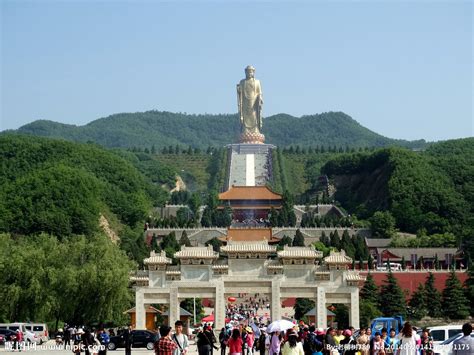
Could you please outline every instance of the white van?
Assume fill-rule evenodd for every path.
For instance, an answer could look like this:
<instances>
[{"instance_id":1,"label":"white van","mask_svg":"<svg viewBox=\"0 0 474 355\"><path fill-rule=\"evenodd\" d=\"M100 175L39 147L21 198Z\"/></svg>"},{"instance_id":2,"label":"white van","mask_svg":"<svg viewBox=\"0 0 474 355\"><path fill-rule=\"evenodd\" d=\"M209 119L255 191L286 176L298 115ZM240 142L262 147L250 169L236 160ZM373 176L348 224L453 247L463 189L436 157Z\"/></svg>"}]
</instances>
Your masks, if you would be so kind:
<instances>
[{"instance_id":1,"label":"white van","mask_svg":"<svg viewBox=\"0 0 474 355\"><path fill-rule=\"evenodd\" d=\"M22 323L16 322L14 323L4 323L0 324L0 329L8 329L14 331L21 329L22 332L24 336L24 341L37 344L40 343L40 338L34 333L26 328L26 326L31 325L27 323Z\"/></svg>"},{"instance_id":2,"label":"white van","mask_svg":"<svg viewBox=\"0 0 474 355\"><path fill-rule=\"evenodd\" d=\"M40 344L49 340L49 333L47 324L43 323L32 323L30 324L25 324L25 326L26 330L30 331L33 333L37 335L40 340Z\"/></svg>"},{"instance_id":3,"label":"white van","mask_svg":"<svg viewBox=\"0 0 474 355\"><path fill-rule=\"evenodd\" d=\"M462 333L462 325L447 325L443 326L439 326L427 327L433 339L433 343L435 344L439 344L457 334Z\"/></svg>"},{"instance_id":4,"label":"white van","mask_svg":"<svg viewBox=\"0 0 474 355\"><path fill-rule=\"evenodd\" d=\"M376 270L379 271L388 271L390 265L390 270L393 271L402 271L402 269L401 264L397 263L391 263L393 262L388 263L386 262L382 264L383 265L377 267Z\"/></svg>"}]
</instances>

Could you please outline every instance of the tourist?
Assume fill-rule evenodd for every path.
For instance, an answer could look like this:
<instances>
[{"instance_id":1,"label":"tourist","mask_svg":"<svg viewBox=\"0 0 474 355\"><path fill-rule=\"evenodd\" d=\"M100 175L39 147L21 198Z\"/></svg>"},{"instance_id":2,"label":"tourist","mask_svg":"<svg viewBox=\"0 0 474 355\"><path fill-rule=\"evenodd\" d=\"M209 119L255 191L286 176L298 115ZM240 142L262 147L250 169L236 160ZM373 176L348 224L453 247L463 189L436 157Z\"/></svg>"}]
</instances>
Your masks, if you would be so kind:
<instances>
[{"instance_id":1,"label":"tourist","mask_svg":"<svg viewBox=\"0 0 474 355\"><path fill-rule=\"evenodd\" d=\"M397 355L415 355L417 352L415 332L414 332L412 327L409 322L405 322L401 331L398 337L400 339L399 343L399 347L400 351L397 352Z\"/></svg>"},{"instance_id":2,"label":"tourist","mask_svg":"<svg viewBox=\"0 0 474 355\"><path fill-rule=\"evenodd\" d=\"M227 344L229 348L229 354L232 355L240 355L242 354L243 346L243 342L239 329L235 328L234 330L233 328L232 334L228 341L227 340Z\"/></svg>"},{"instance_id":3,"label":"tourist","mask_svg":"<svg viewBox=\"0 0 474 355\"><path fill-rule=\"evenodd\" d=\"M88 327L83 334L82 333L81 339L84 349L85 355L92 355L94 346L97 345L93 335Z\"/></svg>"},{"instance_id":4,"label":"tourist","mask_svg":"<svg viewBox=\"0 0 474 355\"><path fill-rule=\"evenodd\" d=\"M322 355L323 343L319 338L318 340L318 334L316 334L316 330L314 325L311 325L308 330L308 333L305 338L303 345L303 349L305 353L305 355Z\"/></svg>"},{"instance_id":5,"label":"tourist","mask_svg":"<svg viewBox=\"0 0 474 355\"><path fill-rule=\"evenodd\" d=\"M336 332L336 335L334 336L333 337L336 345L339 345L340 343L345 337L343 334L343 329L339 328L338 328Z\"/></svg>"},{"instance_id":6,"label":"tourist","mask_svg":"<svg viewBox=\"0 0 474 355\"><path fill-rule=\"evenodd\" d=\"M260 336L258 340L257 350L259 350L260 354L261 355L265 355L265 352L267 348L267 336L265 331L262 327L260 330Z\"/></svg>"},{"instance_id":7,"label":"tourist","mask_svg":"<svg viewBox=\"0 0 474 355\"><path fill-rule=\"evenodd\" d=\"M188 352L189 346L188 336L183 333L183 322L179 320L175 322L175 334L173 334L172 339L176 344L178 347L174 350L174 355L184 355Z\"/></svg>"},{"instance_id":8,"label":"tourist","mask_svg":"<svg viewBox=\"0 0 474 355\"><path fill-rule=\"evenodd\" d=\"M74 333L73 342L73 346L72 350L75 355L80 355L83 348L83 344L81 338L84 333L84 329L80 328L75 331Z\"/></svg>"},{"instance_id":9,"label":"tourist","mask_svg":"<svg viewBox=\"0 0 474 355\"><path fill-rule=\"evenodd\" d=\"M357 339L357 342L359 350L361 354L362 355L369 355L370 347L370 328L361 328L360 330L360 334Z\"/></svg>"},{"instance_id":10,"label":"tourist","mask_svg":"<svg viewBox=\"0 0 474 355\"><path fill-rule=\"evenodd\" d=\"M391 328L390 331L389 335L385 341L385 350L386 354L394 354L396 349L398 348L398 343L399 341L396 336L396 332L395 329Z\"/></svg>"},{"instance_id":11,"label":"tourist","mask_svg":"<svg viewBox=\"0 0 474 355\"><path fill-rule=\"evenodd\" d=\"M336 341L335 343L334 336L336 335L336 331L334 328L330 327L327 330L325 337L325 354L328 355L334 354L338 353L337 348Z\"/></svg>"},{"instance_id":12,"label":"tourist","mask_svg":"<svg viewBox=\"0 0 474 355\"><path fill-rule=\"evenodd\" d=\"M271 333L269 352L269 355L277 355L280 353L281 341L281 335L279 331L278 331Z\"/></svg>"},{"instance_id":13,"label":"tourist","mask_svg":"<svg viewBox=\"0 0 474 355\"><path fill-rule=\"evenodd\" d=\"M131 350L133 342L133 337L132 328L130 324L124 331L122 335L124 342L125 351L125 355L131 355Z\"/></svg>"},{"instance_id":14,"label":"tourist","mask_svg":"<svg viewBox=\"0 0 474 355\"><path fill-rule=\"evenodd\" d=\"M214 335L212 331L211 327L206 325L197 335L197 343L199 355L208 355L212 354L213 346L214 348L215 339Z\"/></svg>"},{"instance_id":15,"label":"tourist","mask_svg":"<svg viewBox=\"0 0 474 355\"><path fill-rule=\"evenodd\" d=\"M221 348L221 355L225 355L226 349L226 345L229 337L228 336L228 332L227 334L226 328L222 328L220 333L219 334L219 341Z\"/></svg>"},{"instance_id":16,"label":"tourist","mask_svg":"<svg viewBox=\"0 0 474 355\"><path fill-rule=\"evenodd\" d=\"M462 328L463 335L464 336L457 340L453 342L453 355L472 355L474 348L474 339L471 335L473 328L471 323L465 323Z\"/></svg>"},{"instance_id":17,"label":"tourist","mask_svg":"<svg viewBox=\"0 0 474 355\"><path fill-rule=\"evenodd\" d=\"M342 353L345 355L355 355L356 351L356 347L357 343L355 339L352 334L353 334L351 330L350 329L346 329L343 334L345 338L340 341L340 345L342 346Z\"/></svg>"},{"instance_id":18,"label":"tourist","mask_svg":"<svg viewBox=\"0 0 474 355\"><path fill-rule=\"evenodd\" d=\"M421 349L421 355L431 355L434 353L433 348L433 339L430 334L428 329L424 328L422 333L420 351Z\"/></svg>"},{"instance_id":19,"label":"tourist","mask_svg":"<svg viewBox=\"0 0 474 355\"><path fill-rule=\"evenodd\" d=\"M384 349L384 341L382 340L380 332L376 332L373 340L372 347L372 354L370 355L383 355L385 354Z\"/></svg>"},{"instance_id":20,"label":"tourist","mask_svg":"<svg viewBox=\"0 0 474 355\"><path fill-rule=\"evenodd\" d=\"M106 355L107 353L107 347L110 341L110 337L109 336L105 331L104 329L100 329L98 333L98 337L97 338L100 343L100 349L98 355Z\"/></svg>"},{"instance_id":21,"label":"tourist","mask_svg":"<svg viewBox=\"0 0 474 355\"><path fill-rule=\"evenodd\" d=\"M255 340L255 336L251 327L247 325L246 329L247 337L246 336L246 341L247 355L253 355L253 348Z\"/></svg>"},{"instance_id":22,"label":"tourist","mask_svg":"<svg viewBox=\"0 0 474 355\"><path fill-rule=\"evenodd\" d=\"M160 341L155 342L154 350L156 355L173 355L176 349L178 349L178 345L174 342L170 336L171 327L170 327L166 325L162 325L159 331L161 336L159 340Z\"/></svg>"},{"instance_id":23,"label":"tourist","mask_svg":"<svg viewBox=\"0 0 474 355\"><path fill-rule=\"evenodd\" d=\"M304 351L301 342L298 341L298 337L297 333L293 330L289 330L288 333L287 337L288 339L284 344L281 350L282 355L304 355Z\"/></svg>"}]
</instances>

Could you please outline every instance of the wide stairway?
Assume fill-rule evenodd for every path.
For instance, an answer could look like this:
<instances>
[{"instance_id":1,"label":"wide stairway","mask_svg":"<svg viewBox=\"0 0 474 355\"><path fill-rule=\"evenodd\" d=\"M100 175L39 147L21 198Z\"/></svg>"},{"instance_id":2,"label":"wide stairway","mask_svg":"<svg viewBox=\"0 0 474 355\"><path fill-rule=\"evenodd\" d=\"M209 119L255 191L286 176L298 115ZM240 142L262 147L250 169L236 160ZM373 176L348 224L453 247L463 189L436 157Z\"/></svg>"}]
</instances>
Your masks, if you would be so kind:
<instances>
[{"instance_id":1,"label":"wide stairway","mask_svg":"<svg viewBox=\"0 0 474 355\"><path fill-rule=\"evenodd\" d=\"M271 150L273 146L265 144L233 144L228 147L231 155L228 174L228 184L227 189L233 185L236 186L264 186L272 179L271 160L272 162Z\"/></svg>"}]
</instances>

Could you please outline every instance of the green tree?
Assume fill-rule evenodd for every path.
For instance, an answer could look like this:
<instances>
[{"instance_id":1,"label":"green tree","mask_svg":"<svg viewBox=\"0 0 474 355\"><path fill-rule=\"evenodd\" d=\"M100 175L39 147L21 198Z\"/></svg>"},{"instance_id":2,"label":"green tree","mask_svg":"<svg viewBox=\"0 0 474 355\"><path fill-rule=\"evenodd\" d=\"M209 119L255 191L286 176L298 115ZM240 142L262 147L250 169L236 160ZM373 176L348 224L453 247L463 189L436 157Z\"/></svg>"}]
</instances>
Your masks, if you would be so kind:
<instances>
[{"instance_id":1,"label":"green tree","mask_svg":"<svg viewBox=\"0 0 474 355\"><path fill-rule=\"evenodd\" d=\"M296 247L296 246L300 247L304 247L305 245L305 239L303 234L300 229L297 229L295 236L292 242L292 246Z\"/></svg>"},{"instance_id":2,"label":"green tree","mask_svg":"<svg viewBox=\"0 0 474 355\"><path fill-rule=\"evenodd\" d=\"M361 327L365 327L370 326L370 324L371 320L382 315L377 305L367 300L363 299L361 299L359 303L360 321L360 325Z\"/></svg>"},{"instance_id":3,"label":"green tree","mask_svg":"<svg viewBox=\"0 0 474 355\"><path fill-rule=\"evenodd\" d=\"M405 316L406 312L406 302L405 297L402 290L398 284L397 280L391 271L389 271L386 279L380 289L379 300L380 308L385 316L389 316L400 315ZM388 294L391 297L387 297Z\"/></svg>"},{"instance_id":4,"label":"green tree","mask_svg":"<svg viewBox=\"0 0 474 355\"><path fill-rule=\"evenodd\" d=\"M202 304L202 299L200 298L196 298L195 300L192 298L187 298L180 302L180 307L181 307L186 310L192 314L194 314L194 305L196 308L196 320L193 320L194 324L198 324L204 316L204 308Z\"/></svg>"},{"instance_id":5,"label":"green tree","mask_svg":"<svg viewBox=\"0 0 474 355\"><path fill-rule=\"evenodd\" d=\"M444 315L445 316L451 319L466 319L469 315L469 306L470 302L466 299L464 291L462 286L459 280L456 275L454 270L452 270L449 277L446 281L445 287L442 293L442 307Z\"/></svg>"},{"instance_id":6,"label":"green tree","mask_svg":"<svg viewBox=\"0 0 474 355\"><path fill-rule=\"evenodd\" d=\"M191 247L191 243L187 235L186 230L183 230L179 243L180 247L181 246Z\"/></svg>"},{"instance_id":7,"label":"green tree","mask_svg":"<svg viewBox=\"0 0 474 355\"><path fill-rule=\"evenodd\" d=\"M220 247L222 246L222 242L217 238L215 237L209 240L209 241L205 243L206 247L208 245L212 245L213 250L217 252L220 252Z\"/></svg>"},{"instance_id":8,"label":"green tree","mask_svg":"<svg viewBox=\"0 0 474 355\"><path fill-rule=\"evenodd\" d=\"M415 319L420 319L427 315L428 311L428 307L426 301L427 295L423 284L419 284L417 289L412 295L410 299L408 304L410 308L410 315Z\"/></svg>"},{"instance_id":9,"label":"green tree","mask_svg":"<svg viewBox=\"0 0 474 355\"><path fill-rule=\"evenodd\" d=\"M340 250L340 238L337 230L335 230L330 236L331 246Z\"/></svg>"},{"instance_id":10,"label":"green tree","mask_svg":"<svg viewBox=\"0 0 474 355\"><path fill-rule=\"evenodd\" d=\"M395 226L395 219L389 211L380 212L382 211L377 211L369 220L371 224L371 228L372 234L378 237L385 238L391 238L396 233Z\"/></svg>"},{"instance_id":11,"label":"green tree","mask_svg":"<svg viewBox=\"0 0 474 355\"><path fill-rule=\"evenodd\" d=\"M354 259L355 257L355 252L356 252L352 238L351 238L347 229L345 229L343 233L342 238L340 242L340 246L341 250L345 250L346 254L350 257Z\"/></svg>"},{"instance_id":12,"label":"green tree","mask_svg":"<svg viewBox=\"0 0 474 355\"><path fill-rule=\"evenodd\" d=\"M424 304L430 306L426 308L428 316L436 318L442 316L442 301L440 292L436 289L435 284L435 276L430 271L425 282L425 297Z\"/></svg>"},{"instance_id":13,"label":"green tree","mask_svg":"<svg viewBox=\"0 0 474 355\"><path fill-rule=\"evenodd\" d=\"M378 290L379 290L371 273L369 272L367 276L363 286L360 292L360 298L377 306L379 298L378 295Z\"/></svg>"},{"instance_id":14,"label":"green tree","mask_svg":"<svg viewBox=\"0 0 474 355\"><path fill-rule=\"evenodd\" d=\"M284 235L280 240L277 247L277 250L283 250L283 249L285 245L290 246L292 245L292 239L288 236Z\"/></svg>"},{"instance_id":15,"label":"green tree","mask_svg":"<svg viewBox=\"0 0 474 355\"><path fill-rule=\"evenodd\" d=\"M471 263L471 267L466 271L468 275L468 277L465 282L464 287L465 285L465 295L468 300L470 300L470 315L474 314L474 272L472 264Z\"/></svg>"},{"instance_id":16,"label":"green tree","mask_svg":"<svg viewBox=\"0 0 474 355\"><path fill-rule=\"evenodd\" d=\"M294 306L293 306L295 313L294 317L298 320L301 320L305 314L315 307L315 302L309 299L305 298L296 298Z\"/></svg>"}]
</instances>

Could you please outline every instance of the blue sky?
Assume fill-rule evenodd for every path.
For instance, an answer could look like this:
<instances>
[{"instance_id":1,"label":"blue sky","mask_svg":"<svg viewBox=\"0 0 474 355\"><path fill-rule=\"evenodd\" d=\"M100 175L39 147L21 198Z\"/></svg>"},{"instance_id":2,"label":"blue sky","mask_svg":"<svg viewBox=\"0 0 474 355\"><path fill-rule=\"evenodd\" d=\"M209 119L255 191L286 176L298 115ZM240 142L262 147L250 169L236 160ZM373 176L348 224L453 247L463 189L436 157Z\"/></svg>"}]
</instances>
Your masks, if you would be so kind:
<instances>
[{"instance_id":1,"label":"blue sky","mask_svg":"<svg viewBox=\"0 0 474 355\"><path fill-rule=\"evenodd\" d=\"M330 111L343 111L370 129L392 138L439 140L473 136L473 6L471 1L332 1L294 2L192 1L159 2L155 1L1 1L1 103L0 130L17 128L36 119L45 119L80 125L114 113L144 111L153 109L189 113L232 113L237 111L235 85L244 75L244 67L250 63L256 67L256 77L261 80L265 99L264 116L285 112L297 116Z\"/></svg>"}]
</instances>

